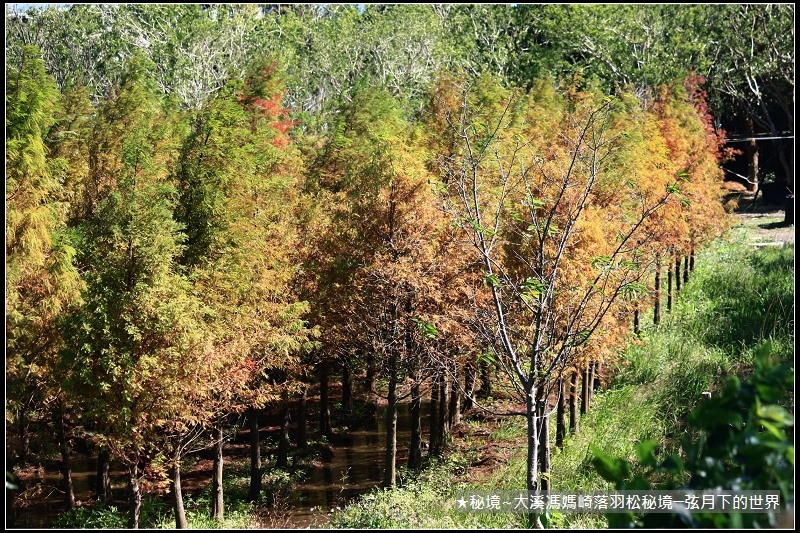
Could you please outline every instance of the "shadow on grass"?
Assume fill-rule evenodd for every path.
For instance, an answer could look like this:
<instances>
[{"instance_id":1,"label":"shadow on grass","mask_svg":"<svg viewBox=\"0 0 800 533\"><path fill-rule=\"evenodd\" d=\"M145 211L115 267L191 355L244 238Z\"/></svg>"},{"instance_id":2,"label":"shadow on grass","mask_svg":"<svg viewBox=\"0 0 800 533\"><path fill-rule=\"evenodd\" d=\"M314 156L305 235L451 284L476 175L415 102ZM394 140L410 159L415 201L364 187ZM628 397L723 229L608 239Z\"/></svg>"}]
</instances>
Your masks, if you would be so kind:
<instances>
[{"instance_id":1,"label":"shadow on grass","mask_svg":"<svg viewBox=\"0 0 800 533\"><path fill-rule=\"evenodd\" d=\"M759 228L767 230L783 228L794 226L792 222L781 221L779 222L774 222L762 224L757 225Z\"/></svg>"}]
</instances>

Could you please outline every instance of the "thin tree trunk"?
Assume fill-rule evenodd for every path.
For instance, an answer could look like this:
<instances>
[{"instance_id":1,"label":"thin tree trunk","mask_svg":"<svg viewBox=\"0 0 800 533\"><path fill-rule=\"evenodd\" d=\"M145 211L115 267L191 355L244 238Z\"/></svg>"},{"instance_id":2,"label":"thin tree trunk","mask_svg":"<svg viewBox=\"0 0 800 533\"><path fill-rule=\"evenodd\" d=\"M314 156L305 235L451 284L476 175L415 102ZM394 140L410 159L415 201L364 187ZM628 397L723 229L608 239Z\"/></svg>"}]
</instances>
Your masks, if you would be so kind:
<instances>
[{"instance_id":1,"label":"thin tree trunk","mask_svg":"<svg viewBox=\"0 0 800 533\"><path fill-rule=\"evenodd\" d=\"M539 488L543 491L549 491L550 487L550 464L549 419L546 415L547 405L547 400L545 396L546 387L542 387L537 401L539 427L539 445L538 449L539 455Z\"/></svg>"},{"instance_id":2,"label":"thin tree trunk","mask_svg":"<svg viewBox=\"0 0 800 533\"><path fill-rule=\"evenodd\" d=\"M454 360L453 367L452 384L450 394L450 399L448 417L449 422L448 427L451 428L457 425L460 421L460 416L461 408L460 410L461 389L458 374L458 365Z\"/></svg>"},{"instance_id":3,"label":"thin tree trunk","mask_svg":"<svg viewBox=\"0 0 800 533\"><path fill-rule=\"evenodd\" d=\"M566 430L566 389L563 374L558 381L558 399L557 408L556 431L556 446L563 449Z\"/></svg>"},{"instance_id":4,"label":"thin tree trunk","mask_svg":"<svg viewBox=\"0 0 800 533\"><path fill-rule=\"evenodd\" d=\"M256 502L260 500L262 485L262 468L260 444L259 423L259 411L251 407L248 412L248 416L250 435L250 468L251 476L248 494L248 500L252 502Z\"/></svg>"},{"instance_id":5,"label":"thin tree trunk","mask_svg":"<svg viewBox=\"0 0 800 533\"><path fill-rule=\"evenodd\" d=\"M283 391L283 402L281 428L281 434L277 452L276 467L281 468L288 468L288 455L290 443L289 438L290 409L289 396L288 391Z\"/></svg>"},{"instance_id":6,"label":"thin tree trunk","mask_svg":"<svg viewBox=\"0 0 800 533\"><path fill-rule=\"evenodd\" d=\"M97 468L97 478L96 485L97 499L100 501L106 501L110 500L111 496L110 469L110 455L108 449L102 446L98 451Z\"/></svg>"},{"instance_id":7,"label":"thin tree trunk","mask_svg":"<svg viewBox=\"0 0 800 533\"><path fill-rule=\"evenodd\" d=\"M484 399L490 397L492 394L491 379L488 361L482 359L479 365L481 381L481 386L478 397Z\"/></svg>"},{"instance_id":8,"label":"thin tree trunk","mask_svg":"<svg viewBox=\"0 0 800 533\"><path fill-rule=\"evenodd\" d=\"M439 409L439 371L436 371L431 377L431 400L429 421L430 419L429 448L431 454L438 454L440 447L439 436L441 433L438 426L439 416L438 417Z\"/></svg>"},{"instance_id":9,"label":"thin tree trunk","mask_svg":"<svg viewBox=\"0 0 800 533\"><path fill-rule=\"evenodd\" d=\"M181 453L178 448L173 455L172 478L173 501L176 524L176 529L188 529L188 523L185 511L181 485Z\"/></svg>"},{"instance_id":10,"label":"thin tree trunk","mask_svg":"<svg viewBox=\"0 0 800 533\"><path fill-rule=\"evenodd\" d=\"M634 308L633 317L633 332L635 335L639 335L640 331L640 317L638 305Z\"/></svg>"},{"instance_id":11,"label":"thin tree trunk","mask_svg":"<svg viewBox=\"0 0 800 533\"><path fill-rule=\"evenodd\" d=\"M751 140L746 143L745 150L748 166L748 178L749 182L746 187L749 192L757 194L759 182L759 151L757 141L753 137L756 133L754 124L752 118L746 116L746 122L747 132L751 135Z\"/></svg>"},{"instance_id":12,"label":"thin tree trunk","mask_svg":"<svg viewBox=\"0 0 800 533\"><path fill-rule=\"evenodd\" d=\"M65 429L63 405L59 402L54 412L54 422L56 427L58 443L61 456L61 469L64 485L64 491L65 505L67 510L75 508L75 498L71 464L71 452Z\"/></svg>"},{"instance_id":13,"label":"thin tree trunk","mask_svg":"<svg viewBox=\"0 0 800 533\"><path fill-rule=\"evenodd\" d=\"M30 454L30 424L29 417L24 408L17 411L18 422L17 429L21 439L21 444L18 457L16 459L16 464L20 464L22 465L27 464Z\"/></svg>"},{"instance_id":14,"label":"thin tree trunk","mask_svg":"<svg viewBox=\"0 0 800 533\"><path fill-rule=\"evenodd\" d=\"M675 258L675 274L676 294L680 292L681 288L681 258L679 253Z\"/></svg>"},{"instance_id":15,"label":"thin tree trunk","mask_svg":"<svg viewBox=\"0 0 800 533\"><path fill-rule=\"evenodd\" d=\"M345 415L351 414L353 406L352 395L352 373L350 367L350 361L344 361L342 371L342 410Z\"/></svg>"},{"instance_id":16,"label":"thin tree trunk","mask_svg":"<svg viewBox=\"0 0 800 533\"><path fill-rule=\"evenodd\" d=\"M366 392L369 393L374 390L374 384L376 373L376 368L374 352L371 350L369 350L366 357L367 365L365 381Z\"/></svg>"},{"instance_id":17,"label":"thin tree trunk","mask_svg":"<svg viewBox=\"0 0 800 533\"><path fill-rule=\"evenodd\" d=\"M411 393L411 432L408 465L409 470L418 470L421 466L421 395L418 371L414 368L409 368L409 376L412 380Z\"/></svg>"},{"instance_id":18,"label":"thin tree trunk","mask_svg":"<svg viewBox=\"0 0 800 533\"><path fill-rule=\"evenodd\" d=\"M683 279L684 285L688 285L689 279L689 256L687 255L688 256L684 256L684 262Z\"/></svg>"},{"instance_id":19,"label":"thin tree trunk","mask_svg":"<svg viewBox=\"0 0 800 533\"><path fill-rule=\"evenodd\" d=\"M329 401L329 375L327 366L324 362L321 366L320 379L320 409L319 428L321 435L330 436L331 432L331 423Z\"/></svg>"},{"instance_id":20,"label":"thin tree trunk","mask_svg":"<svg viewBox=\"0 0 800 533\"><path fill-rule=\"evenodd\" d=\"M6 529L12 529L16 528L16 510L14 507L16 496L20 489L19 485L19 481L13 473L14 471L14 459L7 455L6 460L6 477L7 483L11 483L12 487L6 486L6 506L5 521Z\"/></svg>"},{"instance_id":21,"label":"thin tree trunk","mask_svg":"<svg viewBox=\"0 0 800 533\"><path fill-rule=\"evenodd\" d=\"M582 381L581 400L580 412L582 416L587 413L589 406L589 378L588 380L589 372L588 364L583 371Z\"/></svg>"},{"instance_id":22,"label":"thin tree trunk","mask_svg":"<svg viewBox=\"0 0 800 533\"><path fill-rule=\"evenodd\" d=\"M671 312L673 301L673 271L670 266L667 270L668 279L667 280L667 312Z\"/></svg>"},{"instance_id":23,"label":"thin tree trunk","mask_svg":"<svg viewBox=\"0 0 800 533\"><path fill-rule=\"evenodd\" d=\"M594 366L595 364L593 375L592 389L593 393L600 389L600 375L602 368L601 361L595 361Z\"/></svg>"},{"instance_id":24,"label":"thin tree trunk","mask_svg":"<svg viewBox=\"0 0 800 533\"><path fill-rule=\"evenodd\" d=\"M300 448L306 448L308 444L307 439L307 386L303 385L300 398L299 405L297 436L297 446Z\"/></svg>"},{"instance_id":25,"label":"thin tree trunk","mask_svg":"<svg viewBox=\"0 0 800 533\"><path fill-rule=\"evenodd\" d=\"M690 249L689 262L689 268L690 272L693 272L695 267L695 252L694 245L692 245Z\"/></svg>"},{"instance_id":26,"label":"thin tree trunk","mask_svg":"<svg viewBox=\"0 0 800 533\"><path fill-rule=\"evenodd\" d=\"M577 369L574 369L570 378L570 403L569 407L570 411L570 433L576 436L579 432L579 426L578 405L579 401L578 396L578 381L579 377Z\"/></svg>"},{"instance_id":27,"label":"thin tree trunk","mask_svg":"<svg viewBox=\"0 0 800 533\"><path fill-rule=\"evenodd\" d=\"M141 488L139 482L138 465L129 466L129 493L128 504L129 508L128 525L128 529L138 529L142 500Z\"/></svg>"},{"instance_id":28,"label":"thin tree trunk","mask_svg":"<svg viewBox=\"0 0 800 533\"><path fill-rule=\"evenodd\" d=\"M595 373L595 366L594 361L589 361L588 366L588 388L587 392L588 396L588 406L591 406L593 398Z\"/></svg>"},{"instance_id":29,"label":"thin tree trunk","mask_svg":"<svg viewBox=\"0 0 800 533\"><path fill-rule=\"evenodd\" d=\"M211 514L212 518L222 523L224 519L223 469L223 429L220 422L215 428L215 435L213 471L212 475Z\"/></svg>"},{"instance_id":30,"label":"thin tree trunk","mask_svg":"<svg viewBox=\"0 0 800 533\"><path fill-rule=\"evenodd\" d=\"M397 421L397 397L396 393L397 381L397 353L390 354L389 366L388 401L386 415L386 426L387 430L386 449L384 478L383 487L393 487L396 483Z\"/></svg>"},{"instance_id":31,"label":"thin tree trunk","mask_svg":"<svg viewBox=\"0 0 800 533\"><path fill-rule=\"evenodd\" d=\"M437 426L440 432L439 439L440 448L444 444L446 436L449 430L447 411L448 411L448 378L446 372L442 371L439 375L439 412L437 413L438 421Z\"/></svg>"},{"instance_id":32,"label":"thin tree trunk","mask_svg":"<svg viewBox=\"0 0 800 533\"><path fill-rule=\"evenodd\" d=\"M661 318L661 265L659 260L656 265L654 287L654 310L653 321L654 325L659 325Z\"/></svg>"},{"instance_id":33,"label":"thin tree trunk","mask_svg":"<svg viewBox=\"0 0 800 533\"><path fill-rule=\"evenodd\" d=\"M539 444L537 408L536 401L537 390L534 386L527 391L526 402L527 440L527 451L526 486L528 491L539 493L539 482L539 455L538 448ZM528 527L536 527L540 526L540 521L536 513L532 511L528 513Z\"/></svg>"},{"instance_id":34,"label":"thin tree trunk","mask_svg":"<svg viewBox=\"0 0 800 533\"><path fill-rule=\"evenodd\" d=\"M469 361L465 367L465 389L466 393L464 397L464 401L462 405L462 412L466 412L473 407L473 400L475 392L475 386L477 378L476 373L476 368L473 362Z\"/></svg>"}]
</instances>

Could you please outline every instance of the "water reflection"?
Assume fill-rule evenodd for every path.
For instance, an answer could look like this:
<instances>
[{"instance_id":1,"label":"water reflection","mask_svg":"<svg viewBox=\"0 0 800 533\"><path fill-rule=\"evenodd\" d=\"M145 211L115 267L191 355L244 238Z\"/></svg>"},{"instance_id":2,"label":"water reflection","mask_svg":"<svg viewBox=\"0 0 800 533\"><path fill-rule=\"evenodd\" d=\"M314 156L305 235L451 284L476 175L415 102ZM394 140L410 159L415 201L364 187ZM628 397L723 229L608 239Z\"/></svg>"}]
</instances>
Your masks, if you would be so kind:
<instances>
[{"instance_id":1,"label":"water reflection","mask_svg":"<svg viewBox=\"0 0 800 533\"><path fill-rule=\"evenodd\" d=\"M64 512L63 478L57 469L46 469L37 476L36 482L29 483L29 488L24 494L24 498L20 498L14 509L7 509L7 512L15 512L15 528L34 528L38 529L52 527L53 522ZM96 495L97 473L97 456L89 456L75 455L71 459L73 486L76 502L88 501L93 499Z\"/></svg>"},{"instance_id":2,"label":"water reflection","mask_svg":"<svg viewBox=\"0 0 800 533\"><path fill-rule=\"evenodd\" d=\"M283 521L283 527L297 528L324 524L328 519L330 510L340 507L381 484L384 472L386 436L386 407L378 407L375 422L366 426L337 433L331 448L333 454L310 469L306 480L298 485L289 500L289 515ZM63 513L64 509L61 474L56 470L46 470L40 477L42 482L35 493L26 494L25 507L13 509L16 515L16 528L50 528L55 520ZM97 479L97 456L77 456L72 457L73 481L76 501L89 501L94 498ZM397 464L402 465L406 459L410 436L410 403L399 403L398 407ZM422 409L423 415L422 428L427 427L426 416L430 410L426 407ZM111 478L120 478L123 473L114 471Z\"/></svg>"},{"instance_id":3,"label":"water reflection","mask_svg":"<svg viewBox=\"0 0 800 533\"><path fill-rule=\"evenodd\" d=\"M383 480L385 461L386 433L386 407L378 407L376 417L376 423L370 427L346 431L347 443L332 446L333 457L318 467L311 470L306 480L298 486L291 503L293 507L288 527L304 527L325 522L330 511L345 504L379 486ZM410 403L399 403L398 408L398 428L397 432L398 466L405 460L410 439L411 424ZM425 415L430 409L423 408L423 420L422 427L426 427Z\"/></svg>"}]
</instances>

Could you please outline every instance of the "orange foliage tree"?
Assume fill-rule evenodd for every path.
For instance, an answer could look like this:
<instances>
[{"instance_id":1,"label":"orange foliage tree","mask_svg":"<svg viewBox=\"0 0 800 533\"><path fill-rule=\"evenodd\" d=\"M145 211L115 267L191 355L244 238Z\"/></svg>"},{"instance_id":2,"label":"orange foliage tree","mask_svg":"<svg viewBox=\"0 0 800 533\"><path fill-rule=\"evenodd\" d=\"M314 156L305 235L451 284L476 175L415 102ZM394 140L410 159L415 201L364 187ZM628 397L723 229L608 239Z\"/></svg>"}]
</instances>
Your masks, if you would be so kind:
<instances>
[{"instance_id":1,"label":"orange foliage tree","mask_svg":"<svg viewBox=\"0 0 800 533\"><path fill-rule=\"evenodd\" d=\"M611 97L589 90L556 91L553 83L540 79L528 93L505 90L495 81L484 77L471 86L444 85L439 88L442 108L434 115L439 121L438 130L445 132L440 167L446 187L443 193L450 211L481 266L488 299L474 301L484 319L484 331L501 367L511 376L525 409L517 413L527 418L528 453L527 486L530 491L547 488L549 396L567 368L577 361L590 339L604 346L621 337L619 323L627 304L646 292L643 278L654 258L646 251L657 230L652 217L669 206L680 208L680 174L673 169L667 142L637 99L629 95ZM706 169L697 168L698 178Z\"/></svg>"}]
</instances>

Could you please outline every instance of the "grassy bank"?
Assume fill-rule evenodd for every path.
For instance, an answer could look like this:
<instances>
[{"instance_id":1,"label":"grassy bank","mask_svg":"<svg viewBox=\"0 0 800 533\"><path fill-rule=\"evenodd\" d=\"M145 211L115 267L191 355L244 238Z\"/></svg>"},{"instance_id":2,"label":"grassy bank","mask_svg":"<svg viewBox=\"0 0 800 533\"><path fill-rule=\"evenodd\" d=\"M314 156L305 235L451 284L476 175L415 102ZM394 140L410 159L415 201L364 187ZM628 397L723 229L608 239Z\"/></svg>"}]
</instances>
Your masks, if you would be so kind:
<instances>
[{"instance_id":1,"label":"grassy bank","mask_svg":"<svg viewBox=\"0 0 800 533\"><path fill-rule=\"evenodd\" d=\"M592 445L608 456L634 459L636 443L649 439L657 440L665 451L677 451L680 438L687 432L686 416L698 404L704 391L716 392L730 375L748 378L758 353L767 351L778 361L792 361L794 347L794 245L755 247L747 227L742 227L702 252L688 284L683 287L672 308L659 325L644 327L638 342L630 344L621 355L610 387L595 394L590 412L582 417L579 434L569 438L561 451L554 448L552 463L552 490L600 490L613 488L598 475L592 464ZM375 492L334 516L333 527L398 528L499 528L524 526L520 515L463 514L455 510L454 494L460 489L503 490L524 489L525 471L524 420L508 419L491 435L496 443L517 443L516 452L486 480L476 483L450 481L465 467L458 460L471 452L460 447L457 455L432 467L426 473L396 489ZM566 514L551 516L552 526L572 529L607 527L606 518L593 515ZM786 407L793 413L795 398L785 398Z\"/></svg>"}]
</instances>

